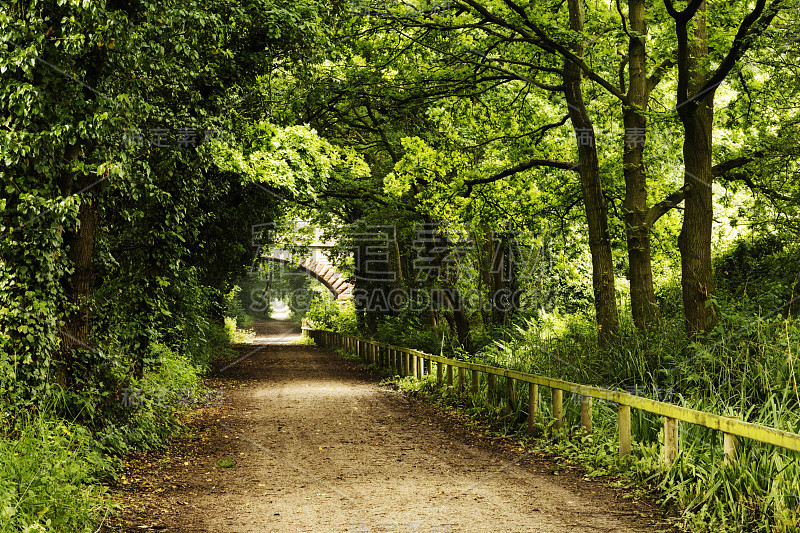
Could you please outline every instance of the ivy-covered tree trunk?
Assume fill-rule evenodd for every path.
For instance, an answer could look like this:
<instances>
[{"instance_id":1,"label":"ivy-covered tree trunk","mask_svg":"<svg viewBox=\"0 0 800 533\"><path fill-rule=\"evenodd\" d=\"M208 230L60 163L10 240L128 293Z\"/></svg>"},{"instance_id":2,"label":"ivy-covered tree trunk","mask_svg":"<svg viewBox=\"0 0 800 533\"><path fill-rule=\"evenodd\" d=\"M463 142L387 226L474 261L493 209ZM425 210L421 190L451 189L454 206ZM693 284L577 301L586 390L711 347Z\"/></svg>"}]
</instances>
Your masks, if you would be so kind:
<instances>
[{"instance_id":1,"label":"ivy-covered tree trunk","mask_svg":"<svg viewBox=\"0 0 800 533\"><path fill-rule=\"evenodd\" d=\"M582 93L582 79L581 68L567 59L564 68L564 81L566 101L569 107L569 114L576 136L578 147L578 170L580 177L588 230L593 272L593 284L596 314L600 343L606 343L618 330L619 324L615 293L615 277L608 225L607 208L600 179L599 164L597 155L593 125L586 108ZM582 0L568 0L571 30L578 33L583 32L584 18ZM580 58L583 54L583 45L577 41L572 44L573 53Z\"/></svg>"},{"instance_id":2,"label":"ivy-covered tree trunk","mask_svg":"<svg viewBox=\"0 0 800 533\"><path fill-rule=\"evenodd\" d=\"M465 350L469 350L470 346L470 323L461 297L457 288L442 290L443 297L447 304L452 310L452 326L454 326L456 337L459 343Z\"/></svg>"},{"instance_id":3,"label":"ivy-covered tree trunk","mask_svg":"<svg viewBox=\"0 0 800 533\"><path fill-rule=\"evenodd\" d=\"M75 269L66 283L65 291L72 308L60 330L61 346L57 380L62 387L68 388L72 380L75 351L88 348L91 323L91 314L90 303L95 287L95 273L92 257L97 232L98 222L97 204L91 198L82 197L78 218L79 225L74 232L66 234L65 243L68 247L67 255Z\"/></svg>"},{"instance_id":4,"label":"ivy-covered tree trunk","mask_svg":"<svg viewBox=\"0 0 800 533\"><path fill-rule=\"evenodd\" d=\"M481 235L482 247L478 251L479 260L478 265L481 270L481 275L485 289L481 299L481 310L484 322L488 326L500 326L504 324L509 310L502 298L507 289L507 280L506 276L507 264L509 260L507 243L501 234L487 230Z\"/></svg>"}]
</instances>

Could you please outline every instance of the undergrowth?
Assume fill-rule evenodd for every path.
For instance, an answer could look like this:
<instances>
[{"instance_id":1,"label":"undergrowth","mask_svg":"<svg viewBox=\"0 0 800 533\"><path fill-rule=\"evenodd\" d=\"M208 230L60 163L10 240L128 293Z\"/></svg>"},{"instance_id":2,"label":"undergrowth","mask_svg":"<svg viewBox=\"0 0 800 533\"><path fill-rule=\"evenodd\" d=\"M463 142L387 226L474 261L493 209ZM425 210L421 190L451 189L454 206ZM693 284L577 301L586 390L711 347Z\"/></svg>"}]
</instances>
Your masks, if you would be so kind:
<instances>
[{"instance_id":1,"label":"undergrowth","mask_svg":"<svg viewBox=\"0 0 800 533\"><path fill-rule=\"evenodd\" d=\"M41 413L18 416L0 437L0 532L94 532L103 521L114 512L116 505L109 497L99 480L107 478L116 466L116 461L102 453L102 447L83 426L68 423Z\"/></svg>"},{"instance_id":2,"label":"undergrowth","mask_svg":"<svg viewBox=\"0 0 800 533\"><path fill-rule=\"evenodd\" d=\"M679 423L680 452L676 460L667 466L662 460L663 418L649 413L632 409L632 454L619 458L616 403L597 401L593 405L593 434L585 436L580 427L580 397L564 396L565 429L553 435L550 395L540 393L538 424L532 440L527 431L528 388L517 385L512 402L508 396L504 377L496 377L494 403L488 404L486 376L482 373L479 396L474 397L456 387L440 387L431 374L420 380L397 376L387 378L408 394L416 395L492 425L497 433L525 441L528 446L555 454L584 469L587 476L613 476L619 485L655 496L678 517L677 524L689 531L791 532L800 530L800 470L797 453L740 438L737 463L725 465L721 432L686 423ZM475 361L615 389L796 433L800 432L800 404L792 354L798 353L798 322L780 317L762 317L743 327L742 318L720 307L717 328L701 343L687 340L676 324L665 324L645 340L630 332L605 350L604 365L595 361L598 348L590 335L569 335L582 325L560 323L560 336L532 321L517 327L515 335L497 342L473 357Z\"/></svg>"},{"instance_id":3,"label":"undergrowth","mask_svg":"<svg viewBox=\"0 0 800 533\"><path fill-rule=\"evenodd\" d=\"M184 356L165 344L151 343L147 359L149 364L140 377L127 373L121 365L117 375L114 367L105 373L110 387L83 390L80 396L67 394L54 387L50 394L51 402L45 406L10 401L22 394L12 379L5 391L13 394L0 396L0 533L21 532L95 532L118 511L118 506L109 495L105 486L114 481L125 453L157 449L183 427L179 414L190 407L213 399L203 387L200 375L205 369L205 358ZM226 353L231 339L220 326L209 333L204 350L214 354ZM72 412L76 406L79 410L73 419L66 419L62 414Z\"/></svg>"}]
</instances>

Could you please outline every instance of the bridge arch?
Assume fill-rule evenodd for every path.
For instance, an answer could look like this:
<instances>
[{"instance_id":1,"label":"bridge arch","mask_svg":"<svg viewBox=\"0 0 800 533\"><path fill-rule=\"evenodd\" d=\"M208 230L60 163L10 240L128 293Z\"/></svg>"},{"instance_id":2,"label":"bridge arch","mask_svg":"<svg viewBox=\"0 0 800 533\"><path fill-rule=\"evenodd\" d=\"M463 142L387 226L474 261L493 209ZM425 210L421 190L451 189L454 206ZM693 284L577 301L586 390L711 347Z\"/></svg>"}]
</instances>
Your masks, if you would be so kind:
<instances>
[{"instance_id":1,"label":"bridge arch","mask_svg":"<svg viewBox=\"0 0 800 533\"><path fill-rule=\"evenodd\" d=\"M305 272L323 284L331 293L335 301L342 302L351 299L353 295L354 284L337 271L334 266L325 260L319 260L313 257L309 257L298 261L272 256L262 257L263 260L280 263L295 268L299 271Z\"/></svg>"}]
</instances>

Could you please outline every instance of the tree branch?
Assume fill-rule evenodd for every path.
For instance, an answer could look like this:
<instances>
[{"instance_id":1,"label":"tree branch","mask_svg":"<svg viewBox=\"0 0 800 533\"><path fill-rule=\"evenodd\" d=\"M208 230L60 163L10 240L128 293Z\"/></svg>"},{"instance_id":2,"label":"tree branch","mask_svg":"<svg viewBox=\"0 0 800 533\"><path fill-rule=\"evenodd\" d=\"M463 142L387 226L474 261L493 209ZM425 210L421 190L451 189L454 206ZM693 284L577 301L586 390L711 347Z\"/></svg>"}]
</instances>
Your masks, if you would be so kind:
<instances>
[{"instance_id":1,"label":"tree branch","mask_svg":"<svg viewBox=\"0 0 800 533\"><path fill-rule=\"evenodd\" d=\"M761 193L773 200L779 200L789 202L797 202L797 198L783 194L768 187L761 185L755 183L747 173L727 173L719 176L721 179L728 182L741 181L745 183L751 191Z\"/></svg>"},{"instance_id":2,"label":"tree branch","mask_svg":"<svg viewBox=\"0 0 800 533\"><path fill-rule=\"evenodd\" d=\"M476 185L494 182L535 167L544 167L555 168L573 171L577 171L577 163L544 159L533 159L509 168L486 178L480 178L464 181L467 188L465 196L470 196L472 187Z\"/></svg>"},{"instance_id":3,"label":"tree branch","mask_svg":"<svg viewBox=\"0 0 800 533\"><path fill-rule=\"evenodd\" d=\"M781 7L782 0L774 0L764 13L766 0L757 0L754 9L743 19L727 55L719 65L712 76L696 94L687 99L685 103L701 100L707 94L714 91L726 78L737 62L752 44L753 38L758 37L771 22Z\"/></svg>"},{"instance_id":4,"label":"tree branch","mask_svg":"<svg viewBox=\"0 0 800 533\"><path fill-rule=\"evenodd\" d=\"M773 200L796 202L796 198L786 195L766 186L755 183L750 174L743 172L731 173L730 171L744 166L752 162L762 159L766 155L764 151L757 151L749 155L735 158L712 167L712 175L728 182L741 181L745 183L751 191L761 193Z\"/></svg>"},{"instance_id":5,"label":"tree branch","mask_svg":"<svg viewBox=\"0 0 800 533\"><path fill-rule=\"evenodd\" d=\"M644 225L645 227L650 228L665 214L680 204L684 199L690 187L685 185L684 187L669 194L665 199L649 208L645 216Z\"/></svg>"},{"instance_id":6,"label":"tree branch","mask_svg":"<svg viewBox=\"0 0 800 533\"><path fill-rule=\"evenodd\" d=\"M523 28L509 22L491 12L477 0L461 0L462 3L467 5L481 15L487 21L512 31L518 34L527 41L547 51L559 54L569 61L575 64L580 68L587 78L599 84L615 97L625 104L628 98L620 90L590 67L567 47L555 41L541 28L532 22L522 8L515 4L506 2L524 21L526 26L532 29L532 33Z\"/></svg>"},{"instance_id":7,"label":"tree branch","mask_svg":"<svg viewBox=\"0 0 800 533\"><path fill-rule=\"evenodd\" d=\"M670 58L666 59L653 71L652 75L647 78L647 85L648 95L658 84L662 79L665 73L676 64L675 57Z\"/></svg>"},{"instance_id":8,"label":"tree branch","mask_svg":"<svg viewBox=\"0 0 800 533\"><path fill-rule=\"evenodd\" d=\"M757 151L745 156L741 156L713 166L712 169L712 177L724 177L725 174L731 170L735 169L762 158L766 155L764 151Z\"/></svg>"}]
</instances>

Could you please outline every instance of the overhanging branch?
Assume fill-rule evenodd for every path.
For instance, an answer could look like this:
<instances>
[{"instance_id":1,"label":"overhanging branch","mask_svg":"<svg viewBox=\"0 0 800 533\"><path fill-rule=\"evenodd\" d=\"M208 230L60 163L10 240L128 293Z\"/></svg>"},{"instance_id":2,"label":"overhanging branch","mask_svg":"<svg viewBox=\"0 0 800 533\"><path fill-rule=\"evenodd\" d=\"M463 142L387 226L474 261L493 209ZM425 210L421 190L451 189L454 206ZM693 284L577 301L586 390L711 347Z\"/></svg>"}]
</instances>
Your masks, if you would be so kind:
<instances>
[{"instance_id":1,"label":"overhanging branch","mask_svg":"<svg viewBox=\"0 0 800 533\"><path fill-rule=\"evenodd\" d=\"M469 180L465 181L467 189L464 196L470 196L472 187L476 185L489 183L503 179L532 168L543 167L555 168L573 171L577 171L577 164L572 162L544 159L532 159L509 168L488 177Z\"/></svg>"}]
</instances>

